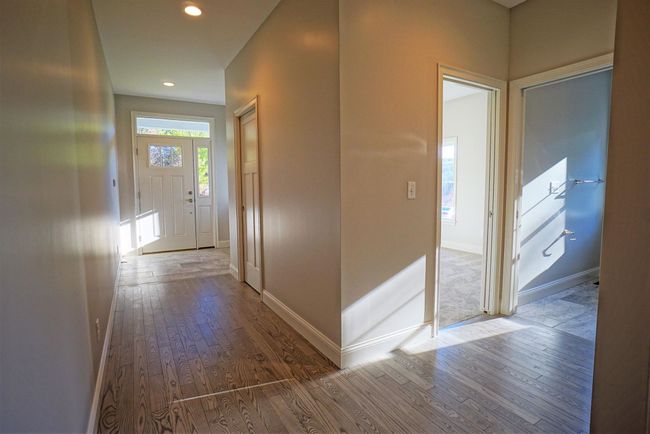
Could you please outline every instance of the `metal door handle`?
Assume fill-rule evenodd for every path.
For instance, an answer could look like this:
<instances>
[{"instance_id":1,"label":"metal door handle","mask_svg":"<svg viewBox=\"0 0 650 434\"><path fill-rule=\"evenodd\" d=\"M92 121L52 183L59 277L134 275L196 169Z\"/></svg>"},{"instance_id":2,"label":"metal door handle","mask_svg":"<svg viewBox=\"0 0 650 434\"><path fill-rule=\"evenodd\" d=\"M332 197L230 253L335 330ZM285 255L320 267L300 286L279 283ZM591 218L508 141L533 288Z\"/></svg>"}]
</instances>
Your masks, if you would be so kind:
<instances>
[{"instance_id":1,"label":"metal door handle","mask_svg":"<svg viewBox=\"0 0 650 434\"><path fill-rule=\"evenodd\" d=\"M193 203L193 199L192 198L190 198L186 200L189 201L187 202Z\"/></svg>"}]
</instances>

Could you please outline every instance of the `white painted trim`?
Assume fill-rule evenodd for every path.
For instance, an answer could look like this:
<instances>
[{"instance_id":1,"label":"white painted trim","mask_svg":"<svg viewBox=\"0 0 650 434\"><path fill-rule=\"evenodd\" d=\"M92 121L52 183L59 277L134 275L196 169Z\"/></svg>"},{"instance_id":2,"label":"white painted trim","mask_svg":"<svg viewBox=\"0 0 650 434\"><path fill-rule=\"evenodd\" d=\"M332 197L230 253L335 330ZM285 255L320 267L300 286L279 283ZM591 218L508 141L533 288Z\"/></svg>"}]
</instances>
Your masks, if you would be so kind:
<instances>
[{"instance_id":1,"label":"white painted trim","mask_svg":"<svg viewBox=\"0 0 650 434\"><path fill-rule=\"evenodd\" d=\"M513 314L516 310L519 295L518 286L518 269L519 247L518 233L519 225L520 203L522 195L522 151L524 132L524 90L530 88L548 84L610 69L613 67L613 54L610 53L587 60L518 79L510 82L509 87L508 122L508 134L507 179L505 201L505 211L502 278L501 292L500 313L507 315Z\"/></svg>"},{"instance_id":2,"label":"white painted trim","mask_svg":"<svg viewBox=\"0 0 650 434\"><path fill-rule=\"evenodd\" d=\"M238 268L233 264L231 263L229 267L230 273L237 281L241 281Z\"/></svg>"},{"instance_id":3,"label":"white painted trim","mask_svg":"<svg viewBox=\"0 0 650 434\"><path fill-rule=\"evenodd\" d=\"M503 223L503 192L505 188L507 86L506 81L444 65L438 63L437 78L437 141L436 192L435 207L436 211L434 248L435 248L434 262L433 331L434 335L438 333L439 303L440 249L442 241L441 229L442 225L440 197L441 197L441 186L443 130L443 81L447 79L490 91L489 102L489 122L487 160L488 166L486 185L486 209L484 226L484 244L481 249L483 257L482 300L482 308L490 314L499 313L500 293L498 286L501 280L501 261L503 249L502 239Z\"/></svg>"},{"instance_id":4,"label":"white painted trim","mask_svg":"<svg viewBox=\"0 0 650 434\"><path fill-rule=\"evenodd\" d=\"M271 294L267 289L262 292L262 301L281 318L299 333L317 349L337 366L341 367L341 351L340 346L335 343L315 327Z\"/></svg>"},{"instance_id":5,"label":"white painted trim","mask_svg":"<svg viewBox=\"0 0 650 434\"><path fill-rule=\"evenodd\" d=\"M407 328L345 347L341 351L341 367L346 368L363 363L380 360L389 357L390 352L399 348L406 348L415 346L431 339L433 334L432 322L428 322Z\"/></svg>"},{"instance_id":6,"label":"white painted trim","mask_svg":"<svg viewBox=\"0 0 650 434\"><path fill-rule=\"evenodd\" d=\"M599 277L599 267L590 269L567 276L555 280L524 291L520 291L518 297L518 305L526 304L542 298L551 295L593 279Z\"/></svg>"},{"instance_id":7,"label":"white painted trim","mask_svg":"<svg viewBox=\"0 0 650 434\"><path fill-rule=\"evenodd\" d=\"M121 258L118 254L118 265L114 282L112 299L106 327L106 331L102 349L98 371L91 405L91 409L86 430L87 434L95 434L98 421L97 418L99 414L99 408L101 396L101 391L104 375L106 368L107 360L112 333L114 320L114 314L116 307L119 282L121 270L120 262Z\"/></svg>"},{"instance_id":8,"label":"white painted trim","mask_svg":"<svg viewBox=\"0 0 650 434\"><path fill-rule=\"evenodd\" d=\"M261 281L260 294L263 295L265 279L264 278L264 236L263 221L264 207L262 194L263 186L261 181L262 177L261 160L263 157L260 151L260 129L258 99L257 95L245 104L233 112L235 172L235 184L236 220L237 246L238 270L242 270L233 275L241 282L245 281L244 247L243 208L242 165L241 159L242 151L241 145L240 124L241 117L252 111L255 111L257 131L257 148L259 181L260 211L260 243L261 247L260 258Z\"/></svg>"},{"instance_id":9,"label":"white painted trim","mask_svg":"<svg viewBox=\"0 0 650 434\"><path fill-rule=\"evenodd\" d=\"M217 244L217 248L229 248L230 246L230 242L229 240L226 240L222 241L218 241Z\"/></svg>"},{"instance_id":10,"label":"white painted trim","mask_svg":"<svg viewBox=\"0 0 650 434\"><path fill-rule=\"evenodd\" d=\"M483 251L482 246L473 244L441 240L441 247L450 249L482 255Z\"/></svg>"}]
</instances>

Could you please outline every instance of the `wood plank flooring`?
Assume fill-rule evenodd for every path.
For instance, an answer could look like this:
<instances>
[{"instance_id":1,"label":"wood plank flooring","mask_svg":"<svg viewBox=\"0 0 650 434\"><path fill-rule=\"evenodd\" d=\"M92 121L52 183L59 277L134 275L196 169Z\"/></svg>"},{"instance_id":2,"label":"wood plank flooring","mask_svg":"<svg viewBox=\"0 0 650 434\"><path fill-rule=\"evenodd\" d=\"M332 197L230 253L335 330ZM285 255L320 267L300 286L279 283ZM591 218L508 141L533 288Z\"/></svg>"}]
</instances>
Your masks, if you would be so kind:
<instances>
[{"instance_id":1,"label":"wood plank flooring","mask_svg":"<svg viewBox=\"0 0 650 434\"><path fill-rule=\"evenodd\" d=\"M396 351L387 359L340 372L261 302L254 290L237 282L219 266L207 271L196 264L183 266L197 261L196 252L127 258L119 288L115 319L101 398L98 433L329 432L407 432L540 433L588 432L594 343L557 330L527 322L500 318L446 330L436 339L410 351ZM210 255L227 256L223 251L203 252L205 262Z\"/></svg>"}]
</instances>

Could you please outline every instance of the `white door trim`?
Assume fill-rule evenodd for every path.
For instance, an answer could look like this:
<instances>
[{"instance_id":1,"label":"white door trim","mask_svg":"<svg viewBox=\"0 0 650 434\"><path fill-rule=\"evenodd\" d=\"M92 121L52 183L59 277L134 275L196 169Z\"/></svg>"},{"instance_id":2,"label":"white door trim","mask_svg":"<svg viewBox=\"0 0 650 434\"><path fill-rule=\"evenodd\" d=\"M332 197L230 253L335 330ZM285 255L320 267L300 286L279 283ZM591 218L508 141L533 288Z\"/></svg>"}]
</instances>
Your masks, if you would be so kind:
<instances>
[{"instance_id":1,"label":"white door trim","mask_svg":"<svg viewBox=\"0 0 650 434\"><path fill-rule=\"evenodd\" d=\"M524 90L607 70L613 68L613 54L609 53L590 59L540 73L514 80L509 83L508 146L506 195L504 245L502 280L502 289L500 313L507 315L515 313L518 301L518 276L517 272L519 253L518 230L519 224L520 204L522 193L522 151L524 132Z\"/></svg>"},{"instance_id":2,"label":"white door trim","mask_svg":"<svg viewBox=\"0 0 650 434\"><path fill-rule=\"evenodd\" d=\"M443 80L448 79L491 91L489 101L489 138L487 158L488 162L488 176L486 202L486 222L483 251L485 268L483 286L484 290L483 307L489 314L499 314L499 296L498 285L500 281L500 266L503 247L502 243L503 195L505 180L505 156L506 130L505 126L507 97L507 85L505 81L439 64L437 78L437 149L436 188L435 252L434 269L434 305L433 334L437 334L439 327L439 284L441 233L441 192L443 129Z\"/></svg>"},{"instance_id":3,"label":"white door trim","mask_svg":"<svg viewBox=\"0 0 650 434\"><path fill-rule=\"evenodd\" d=\"M170 138L175 136L137 135L136 117L152 117L161 119L182 120L208 122L209 126L211 143L210 148L212 159L211 163L212 175L212 183L211 188L214 188L215 194L213 194L212 202L214 217L214 225L213 229L214 245L217 246L219 225L218 220L218 211L216 199L216 167L215 132L215 123L214 118L210 117L172 114L131 110L131 149L133 165L132 167L134 183L133 181L134 219L141 213L140 202L138 194L139 190L139 171L138 166L139 162L137 148L137 141L138 137ZM138 241L137 222L132 222L136 232L135 235L136 249L133 250L139 255L143 255L143 250ZM194 138L187 136L180 136L180 138ZM193 162L195 157L193 154Z\"/></svg>"},{"instance_id":4,"label":"white door trim","mask_svg":"<svg viewBox=\"0 0 650 434\"><path fill-rule=\"evenodd\" d=\"M236 214L237 236L237 248L238 258L236 278L241 282L245 282L244 233L244 226L242 222L245 217L242 212L243 206L242 164L241 157L241 133L240 122L242 117L252 111L256 113L256 120L258 136L257 143L258 147L257 151L259 180L260 238L260 246L261 244L260 259L261 287L259 289L260 296L264 296L264 286L265 282L264 275L263 208L263 200L262 196L263 188L261 180L262 173L261 162L262 156L259 147L260 136L259 123L258 96L256 96L248 102L234 111L234 148L235 166ZM231 271L233 266L231 263Z\"/></svg>"}]
</instances>

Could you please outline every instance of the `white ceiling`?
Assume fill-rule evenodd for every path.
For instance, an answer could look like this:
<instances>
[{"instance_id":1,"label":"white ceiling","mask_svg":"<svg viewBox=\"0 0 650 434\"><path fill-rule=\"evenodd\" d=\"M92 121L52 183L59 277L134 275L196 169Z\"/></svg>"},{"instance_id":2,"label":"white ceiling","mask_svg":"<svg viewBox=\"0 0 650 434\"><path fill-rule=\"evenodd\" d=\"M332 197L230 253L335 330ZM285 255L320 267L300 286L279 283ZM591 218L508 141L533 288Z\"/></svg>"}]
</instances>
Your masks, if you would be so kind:
<instances>
[{"instance_id":1,"label":"white ceiling","mask_svg":"<svg viewBox=\"0 0 650 434\"><path fill-rule=\"evenodd\" d=\"M522 3L527 0L492 0L499 4L508 8L511 8L516 6Z\"/></svg>"},{"instance_id":2,"label":"white ceiling","mask_svg":"<svg viewBox=\"0 0 650 434\"><path fill-rule=\"evenodd\" d=\"M447 102L455 99L475 94L482 92L485 92L485 90L472 86L465 85L445 80L443 83L443 101Z\"/></svg>"},{"instance_id":3,"label":"white ceiling","mask_svg":"<svg viewBox=\"0 0 650 434\"><path fill-rule=\"evenodd\" d=\"M183 13L183 7L189 3L181 0L93 0L96 18L115 93L220 104L225 104L224 69L241 49L275 7L280 0L199 0L192 2L203 9L201 17L190 17ZM162 86L161 82L166 80L173 81L177 86L169 88Z\"/></svg>"}]
</instances>

